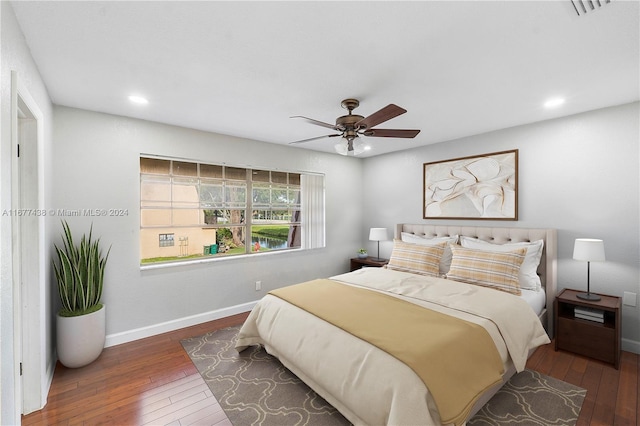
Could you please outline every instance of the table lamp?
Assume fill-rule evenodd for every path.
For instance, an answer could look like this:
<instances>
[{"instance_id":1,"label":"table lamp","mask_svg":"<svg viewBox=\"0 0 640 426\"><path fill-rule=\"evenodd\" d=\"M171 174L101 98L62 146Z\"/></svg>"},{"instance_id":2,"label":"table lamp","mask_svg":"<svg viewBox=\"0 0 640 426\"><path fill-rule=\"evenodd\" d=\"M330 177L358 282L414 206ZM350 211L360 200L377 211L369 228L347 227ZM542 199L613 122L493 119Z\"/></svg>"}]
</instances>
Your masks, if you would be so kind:
<instances>
[{"instance_id":1,"label":"table lamp","mask_svg":"<svg viewBox=\"0 0 640 426\"><path fill-rule=\"evenodd\" d=\"M382 259L380 258L379 251L379 242L381 241L388 240L387 229L385 228L370 228L369 240L373 241L377 241L378 247L377 254L377 258L372 259L372 260L377 261L381 261Z\"/></svg>"},{"instance_id":2,"label":"table lamp","mask_svg":"<svg viewBox=\"0 0 640 426\"><path fill-rule=\"evenodd\" d=\"M578 294L577 297L584 300L593 301L597 301L601 299L598 295L590 293L590 262L595 261L605 261L604 245L602 240L596 239L591 239L581 238L575 240L573 258L576 260L587 261L587 292Z\"/></svg>"}]
</instances>

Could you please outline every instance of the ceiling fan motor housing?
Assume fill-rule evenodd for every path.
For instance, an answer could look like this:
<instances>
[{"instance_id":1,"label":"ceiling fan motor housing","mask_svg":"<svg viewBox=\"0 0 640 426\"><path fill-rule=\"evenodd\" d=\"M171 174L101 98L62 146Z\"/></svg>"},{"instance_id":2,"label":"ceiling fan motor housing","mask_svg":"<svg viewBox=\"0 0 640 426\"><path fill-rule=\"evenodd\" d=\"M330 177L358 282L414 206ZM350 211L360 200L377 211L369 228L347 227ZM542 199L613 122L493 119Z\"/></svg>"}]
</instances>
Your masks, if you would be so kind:
<instances>
[{"instance_id":1,"label":"ceiling fan motor housing","mask_svg":"<svg viewBox=\"0 0 640 426\"><path fill-rule=\"evenodd\" d=\"M355 124L362 120L365 117L358 115L353 114L346 115L336 118L336 127L342 130L357 130Z\"/></svg>"},{"instance_id":2,"label":"ceiling fan motor housing","mask_svg":"<svg viewBox=\"0 0 640 426\"><path fill-rule=\"evenodd\" d=\"M346 99L341 102L341 106L349 111L348 115L341 116L336 119L336 127L345 132L343 136L348 140L351 141L358 136L357 131L365 128L361 125L356 127L356 123L364 119L364 117L356 114L352 114L352 111L359 106L359 101L356 99Z\"/></svg>"}]
</instances>

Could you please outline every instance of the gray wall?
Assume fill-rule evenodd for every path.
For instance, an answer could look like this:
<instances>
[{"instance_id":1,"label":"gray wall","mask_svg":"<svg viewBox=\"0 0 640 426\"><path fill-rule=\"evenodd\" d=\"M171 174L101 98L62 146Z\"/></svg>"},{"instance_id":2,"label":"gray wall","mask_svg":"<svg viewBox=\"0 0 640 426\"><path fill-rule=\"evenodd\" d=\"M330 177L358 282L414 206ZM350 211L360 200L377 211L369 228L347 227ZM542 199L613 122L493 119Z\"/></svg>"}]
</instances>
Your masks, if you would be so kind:
<instances>
[{"instance_id":1,"label":"gray wall","mask_svg":"<svg viewBox=\"0 0 640 426\"><path fill-rule=\"evenodd\" d=\"M270 290L284 285L343 272L348 269L348 259L358 245L362 213L361 186L351 183L362 181L362 160L286 146L258 142L139 120L56 106L54 110L55 125L53 159L55 166L52 188L54 204L49 209L129 209L128 217L65 217L74 232L87 231L92 223L94 231L107 246L112 245L105 278L104 302L107 306L107 334L112 335L205 313L257 300ZM326 248L313 250L227 259L198 265L180 266L142 272L139 265L139 157L141 153L271 169L317 172L326 174ZM256 280L262 280L262 291L255 291Z\"/></svg>"},{"instance_id":2,"label":"gray wall","mask_svg":"<svg viewBox=\"0 0 640 426\"><path fill-rule=\"evenodd\" d=\"M391 234L397 222L422 223L436 223L452 221L425 221L422 217L422 183L423 163L513 149L519 149L519 218L518 222L456 221L462 224L474 224L480 226L504 226L554 228L558 229L558 288L586 289L586 264L572 259L574 239L582 237L604 239L606 262L591 263L591 291L622 296L624 291L640 293L640 279L639 146L640 122L639 102L497 131L438 144L399 153L370 158L364 161L364 225L361 238L366 241L368 228L372 226L388 227ZM623 348L640 354L640 307L623 306ZM381 243L381 256L390 256L392 241ZM423 126L423 131L428 132L428 126Z\"/></svg>"}]
</instances>

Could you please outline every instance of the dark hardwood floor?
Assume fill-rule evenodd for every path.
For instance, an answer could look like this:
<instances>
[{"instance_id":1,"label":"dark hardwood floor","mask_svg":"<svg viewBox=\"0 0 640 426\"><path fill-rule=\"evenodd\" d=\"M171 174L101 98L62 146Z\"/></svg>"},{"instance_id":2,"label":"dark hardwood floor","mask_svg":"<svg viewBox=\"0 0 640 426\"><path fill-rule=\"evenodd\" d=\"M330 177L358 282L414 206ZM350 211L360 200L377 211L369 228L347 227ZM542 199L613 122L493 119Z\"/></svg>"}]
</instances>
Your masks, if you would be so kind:
<instances>
[{"instance_id":1,"label":"dark hardwood floor","mask_svg":"<svg viewBox=\"0 0 640 426\"><path fill-rule=\"evenodd\" d=\"M106 348L98 359L88 366L77 369L69 369L57 364L47 403L44 409L22 417L22 425L167 425L180 426L193 424L202 425L231 425L227 418L179 342L185 338L201 335L210 331L243 323L249 313L245 313L120 345Z\"/></svg>"},{"instance_id":2,"label":"dark hardwood floor","mask_svg":"<svg viewBox=\"0 0 640 426\"><path fill-rule=\"evenodd\" d=\"M539 348L529 359L527 363L528 368L586 389L587 393L578 419L577 426L584 425L640 425L640 418L638 414L640 407L640 355L623 351L618 371L611 365L567 352L561 351L555 351L553 343Z\"/></svg>"},{"instance_id":3,"label":"dark hardwood floor","mask_svg":"<svg viewBox=\"0 0 640 426\"><path fill-rule=\"evenodd\" d=\"M248 314L241 314L117 346L106 348L98 360L86 367L78 369L67 369L59 364L56 369L46 408L22 418L22 425L180 425L231 425L180 344L181 339L200 335L210 331L242 323ZM528 361L527 367L545 374L585 388L588 392L577 425L640 425L640 381L638 373L640 368L640 355L623 351L620 370L609 365L565 352L555 352L552 344L538 349Z\"/></svg>"}]
</instances>

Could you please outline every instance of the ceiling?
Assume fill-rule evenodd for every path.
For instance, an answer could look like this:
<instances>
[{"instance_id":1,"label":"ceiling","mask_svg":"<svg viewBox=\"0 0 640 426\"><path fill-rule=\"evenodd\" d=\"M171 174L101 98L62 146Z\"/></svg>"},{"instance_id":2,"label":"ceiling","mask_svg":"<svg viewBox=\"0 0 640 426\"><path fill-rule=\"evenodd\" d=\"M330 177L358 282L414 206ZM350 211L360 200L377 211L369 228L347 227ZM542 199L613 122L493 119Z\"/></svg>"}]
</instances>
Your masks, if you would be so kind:
<instances>
[{"instance_id":1,"label":"ceiling","mask_svg":"<svg viewBox=\"0 0 640 426\"><path fill-rule=\"evenodd\" d=\"M339 105L344 98L358 98L361 106L354 112L366 116L393 102L409 111L383 124L378 128L421 129L416 139L363 138L372 148L360 156L367 157L638 100L640 95L639 1L616 0L580 17L569 0L555 1L477 1L341 2L157 1L127 2L72 1L12 1L14 11L54 104L133 117L278 144L329 134L334 131L289 117L299 115L330 123L347 112ZM332 152L338 138L324 138L294 147ZM567 102L553 110L542 106L551 97L564 97ZM148 98L148 105L134 105L127 99L133 93Z\"/></svg>"}]
</instances>

